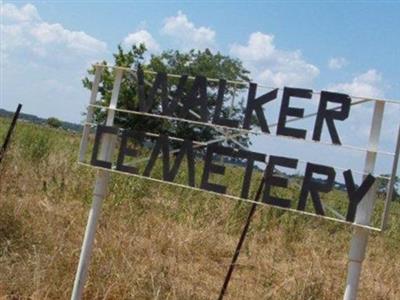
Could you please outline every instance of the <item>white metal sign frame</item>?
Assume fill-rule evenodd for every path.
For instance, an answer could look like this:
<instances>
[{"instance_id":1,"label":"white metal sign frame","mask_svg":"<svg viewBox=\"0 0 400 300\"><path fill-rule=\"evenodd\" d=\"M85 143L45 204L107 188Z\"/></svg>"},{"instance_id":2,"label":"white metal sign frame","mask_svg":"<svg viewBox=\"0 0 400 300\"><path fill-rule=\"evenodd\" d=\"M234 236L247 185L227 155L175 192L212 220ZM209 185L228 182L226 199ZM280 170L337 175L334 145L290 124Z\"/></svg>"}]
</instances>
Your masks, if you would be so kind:
<instances>
[{"instance_id":1,"label":"white metal sign frame","mask_svg":"<svg viewBox=\"0 0 400 300\"><path fill-rule=\"evenodd\" d=\"M103 70L111 67L104 65L95 65L95 71L88 110L82 136L78 160L80 164L93 167L98 169L93 195L92 205L89 215L71 299L81 299L83 292L93 245L97 222L100 214L102 203L106 196L111 172L119 173L197 190L203 190L198 188L185 186L177 183L169 182L139 175L122 172L114 169L108 169L95 166L85 163L84 157L88 148L89 134L92 127L96 125L94 121L94 108L107 109L107 115L106 126L113 126L116 111L152 117L163 118L207 126L211 126L222 135L212 141L195 143L195 147L203 147L209 144L221 142L228 140L240 147L247 150L236 138L245 133L258 134L268 134L260 131L234 128L191 120L142 112L121 109L117 107L117 101L124 72L130 72L136 74L131 69L114 66L115 76L111 99L109 106L101 106L96 104L96 100ZM286 210L319 217L326 219L349 224L354 227L354 231L350 246L347 281L343 300L356 300L362 262L364 260L368 237L370 230L382 231L387 227L390 204L393 193L400 149L400 126L398 132L395 152L379 151L378 147L383 118L385 103L391 103L400 104L398 101L367 98L350 96L358 101L351 102L352 106L371 101L375 102L369 140L367 149L348 145L340 145L339 147L366 152L366 157L363 171L354 172L364 175L374 173L377 155L381 154L393 156L392 172L390 178L384 177L382 178L389 179L383 214L382 213L381 228L371 227L370 223L375 201L375 184L359 204L354 223L347 222L341 214L328 207L339 219L317 215L304 211L286 208ZM104 160L110 160L115 143L115 138L109 137L104 142L107 146L100 154L100 158ZM267 204L229 195L217 195L267 206ZM227 81L237 86L248 86L248 82ZM293 122L301 118L291 118L286 122ZM313 113L304 116L302 119L317 115ZM193 111L189 111L194 117L201 118ZM206 79L217 83L218 79L210 79ZM300 141L303 142L317 143L315 141ZM181 75L167 75L173 77L178 77ZM296 138L285 137L292 140ZM334 167L340 170L344 168ZM339 108L334 106L333 110ZM328 144L334 147L339 146ZM277 126L273 124L269 127Z\"/></svg>"}]
</instances>

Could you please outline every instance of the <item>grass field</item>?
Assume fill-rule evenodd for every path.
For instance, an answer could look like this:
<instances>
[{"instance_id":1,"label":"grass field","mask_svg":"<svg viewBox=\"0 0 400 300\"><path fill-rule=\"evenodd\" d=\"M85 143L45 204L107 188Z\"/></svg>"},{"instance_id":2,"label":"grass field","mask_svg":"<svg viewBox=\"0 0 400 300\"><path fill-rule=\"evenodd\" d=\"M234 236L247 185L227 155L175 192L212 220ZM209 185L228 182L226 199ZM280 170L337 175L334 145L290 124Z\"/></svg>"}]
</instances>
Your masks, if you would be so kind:
<instances>
[{"instance_id":1,"label":"grass field","mask_svg":"<svg viewBox=\"0 0 400 300\"><path fill-rule=\"evenodd\" d=\"M135 178L113 174L109 195L104 203L85 291L85 299L216 299L250 205L201 192L197 192ZM0 299L68 299L70 296L91 200L95 171L78 165L77 158L80 135L19 122L8 153L0 168ZM259 206L228 290L227 299L341 299L347 272L347 257L352 229L344 225ZM359 299L400 299L400 203L393 203L390 230L382 234L372 233L361 279ZM0 143L4 138L9 120L0 119ZM298 195L296 190L289 190L294 200Z\"/></svg>"}]
</instances>

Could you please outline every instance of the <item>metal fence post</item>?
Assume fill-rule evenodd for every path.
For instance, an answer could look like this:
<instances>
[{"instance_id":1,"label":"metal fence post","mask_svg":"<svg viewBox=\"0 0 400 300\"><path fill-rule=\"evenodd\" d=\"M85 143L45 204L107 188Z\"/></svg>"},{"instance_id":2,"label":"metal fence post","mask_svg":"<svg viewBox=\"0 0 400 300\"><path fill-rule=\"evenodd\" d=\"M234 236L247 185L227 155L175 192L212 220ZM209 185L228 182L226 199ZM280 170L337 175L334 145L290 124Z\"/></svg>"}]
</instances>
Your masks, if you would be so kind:
<instances>
[{"instance_id":1,"label":"metal fence post","mask_svg":"<svg viewBox=\"0 0 400 300\"><path fill-rule=\"evenodd\" d=\"M7 133L3 144L1 148L0 149L0 164L5 155L7 148L10 142L11 136L16 125L16 123L19 117L20 111L22 107L22 104L18 104L16 111L14 114L13 118Z\"/></svg>"}]
</instances>

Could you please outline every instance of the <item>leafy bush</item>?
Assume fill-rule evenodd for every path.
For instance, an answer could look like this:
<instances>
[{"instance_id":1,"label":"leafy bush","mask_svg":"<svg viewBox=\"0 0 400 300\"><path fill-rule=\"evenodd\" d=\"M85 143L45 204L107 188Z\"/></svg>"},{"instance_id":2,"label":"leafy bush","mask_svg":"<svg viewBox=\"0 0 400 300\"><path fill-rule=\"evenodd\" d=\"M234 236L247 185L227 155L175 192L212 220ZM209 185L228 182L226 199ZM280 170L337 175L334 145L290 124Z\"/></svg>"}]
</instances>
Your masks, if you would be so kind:
<instances>
[{"instance_id":1,"label":"leafy bush","mask_svg":"<svg viewBox=\"0 0 400 300\"><path fill-rule=\"evenodd\" d=\"M62 123L60 120L54 117L49 117L51 118L48 118L46 122L50 127L57 128L61 127Z\"/></svg>"}]
</instances>

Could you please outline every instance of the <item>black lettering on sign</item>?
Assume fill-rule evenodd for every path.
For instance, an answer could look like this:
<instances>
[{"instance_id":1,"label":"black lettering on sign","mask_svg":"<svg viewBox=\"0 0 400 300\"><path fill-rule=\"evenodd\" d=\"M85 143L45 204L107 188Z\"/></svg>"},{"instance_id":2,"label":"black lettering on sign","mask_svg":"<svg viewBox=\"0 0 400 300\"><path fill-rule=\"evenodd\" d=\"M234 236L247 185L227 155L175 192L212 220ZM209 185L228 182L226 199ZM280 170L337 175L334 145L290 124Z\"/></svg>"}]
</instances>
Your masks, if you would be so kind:
<instances>
[{"instance_id":1,"label":"black lettering on sign","mask_svg":"<svg viewBox=\"0 0 400 300\"><path fill-rule=\"evenodd\" d=\"M237 154L238 157L245 158L246 160L246 165L244 177L242 187L241 194L241 198L246 199L248 199L251 180L252 174L254 169L254 165L255 161L264 162L265 162L266 156L265 154L253 152L251 151L239 150Z\"/></svg>"},{"instance_id":2,"label":"black lettering on sign","mask_svg":"<svg viewBox=\"0 0 400 300\"><path fill-rule=\"evenodd\" d=\"M170 101L166 98L162 98L162 114L165 115L172 116L174 112L176 112L178 105L179 101L183 103L184 92L184 88L187 81L188 77L187 75L182 75L181 77L180 75L178 86L177 84L176 90L173 94Z\"/></svg>"},{"instance_id":3,"label":"black lettering on sign","mask_svg":"<svg viewBox=\"0 0 400 300\"><path fill-rule=\"evenodd\" d=\"M206 77L202 76L196 76L189 94L185 99L183 107L182 117L187 118L189 114L189 110L194 108L200 106L200 116L202 122L208 122L208 114L209 114L207 106L207 81Z\"/></svg>"},{"instance_id":4,"label":"black lettering on sign","mask_svg":"<svg viewBox=\"0 0 400 300\"><path fill-rule=\"evenodd\" d=\"M186 139L183 143L183 145L177 155L173 165L171 169L169 167L169 160L167 160L167 172L162 175L164 180L172 182L175 178L178 172L178 170L185 155L187 159L188 173L188 185L194 187L195 185L195 166L193 150L193 141Z\"/></svg>"},{"instance_id":5,"label":"black lettering on sign","mask_svg":"<svg viewBox=\"0 0 400 300\"><path fill-rule=\"evenodd\" d=\"M277 133L278 135L291 136L296 138L305 139L306 135L306 130L289 127L286 127L287 116L292 116L300 118L304 117L304 109L295 107L290 107L289 105L290 101L290 97L295 97L307 99L312 99L312 90L308 89L304 89L285 87L283 93L281 107L278 122Z\"/></svg>"},{"instance_id":6,"label":"black lettering on sign","mask_svg":"<svg viewBox=\"0 0 400 300\"><path fill-rule=\"evenodd\" d=\"M168 136L166 135L160 134L160 135L157 139L151 153L150 158L147 164L143 173L143 176L150 177L151 172L154 167L156 161L162 150L163 168L163 174L167 173L168 171L169 170L165 168L168 168L167 164L169 164L169 153Z\"/></svg>"},{"instance_id":7,"label":"black lettering on sign","mask_svg":"<svg viewBox=\"0 0 400 300\"><path fill-rule=\"evenodd\" d=\"M208 145L206 151L204 168L202 177L201 186L199 186L203 189L223 194L227 193L226 192L226 186L209 182L210 173L221 174L219 175L224 175L225 171L225 166L222 165L212 164L213 154L216 154L233 157L233 149L228 147L221 146L215 145Z\"/></svg>"},{"instance_id":8,"label":"black lettering on sign","mask_svg":"<svg viewBox=\"0 0 400 300\"><path fill-rule=\"evenodd\" d=\"M316 120L313 133L313 141L320 141L323 124L324 119L325 120L333 143L341 145L341 142L337 130L335 126L334 120L340 120L342 121L348 118L350 110L350 106L351 100L349 96L345 94L322 91ZM328 102L332 102L341 104L340 111L329 109L327 108Z\"/></svg>"},{"instance_id":9,"label":"black lettering on sign","mask_svg":"<svg viewBox=\"0 0 400 300\"><path fill-rule=\"evenodd\" d=\"M166 73L157 73L155 80L151 89L150 90L148 95L146 97L145 88L145 81L143 71L140 67L137 72L138 87L139 107L140 112L149 112L153 106L156 95L161 88L161 102L164 103L168 101L168 96L167 77Z\"/></svg>"},{"instance_id":10,"label":"black lettering on sign","mask_svg":"<svg viewBox=\"0 0 400 300\"><path fill-rule=\"evenodd\" d=\"M226 85L226 80L220 79L219 82L218 94L217 97L216 104L213 121L214 124L237 128L239 124L239 121L235 120L228 119L220 116L221 114L222 109L223 105L225 91Z\"/></svg>"},{"instance_id":11,"label":"black lettering on sign","mask_svg":"<svg viewBox=\"0 0 400 300\"><path fill-rule=\"evenodd\" d=\"M363 198L373 185L375 181L375 177L370 174L367 175L359 188L356 188L352 174L351 170L348 170L343 173L345 180L346 187L349 198L349 202L348 209L346 217L346 221L354 222L358 204L360 203Z\"/></svg>"},{"instance_id":12,"label":"black lettering on sign","mask_svg":"<svg viewBox=\"0 0 400 300\"><path fill-rule=\"evenodd\" d=\"M144 176L150 177L151 172L154 167L156 160L162 151L163 171L163 180L172 182L175 178L177 174L179 168L185 154L186 154L187 158L188 168L188 184L193 187L195 186L195 171L193 149L193 145L191 140L185 140L182 147L176 157L173 167L170 170L170 160L169 137L166 135L160 135L155 144L153 148L148 162L143 173L143 177Z\"/></svg>"},{"instance_id":13,"label":"black lettering on sign","mask_svg":"<svg viewBox=\"0 0 400 300\"><path fill-rule=\"evenodd\" d=\"M257 98L256 97L257 84L253 83L250 83L248 95L248 99L245 111L245 115L243 125L243 129L250 129L251 121L254 110L259 122L260 127L263 132L270 133L270 132L263 110L262 106L266 103L276 99L277 95L278 89L275 89Z\"/></svg>"},{"instance_id":14,"label":"black lettering on sign","mask_svg":"<svg viewBox=\"0 0 400 300\"><path fill-rule=\"evenodd\" d=\"M118 128L100 125L98 125L96 131L95 139L92 154L91 161L91 165L92 165L109 169L111 169L112 163L105 160L98 159L98 153L100 149L102 143L101 142L104 134L114 135L117 136L119 131L119 129ZM106 149L106 151L103 151L105 158L105 159L109 159L109 157L111 157L111 151L114 149ZM111 145L107 144L109 145L103 145L107 147Z\"/></svg>"},{"instance_id":15,"label":"black lettering on sign","mask_svg":"<svg viewBox=\"0 0 400 300\"><path fill-rule=\"evenodd\" d=\"M125 156L129 156L134 157L138 156L138 151L134 149L127 147L129 139L133 139L137 142L139 142L143 141L144 137L144 133L142 132L137 131L133 130L123 130L122 134L119 153L117 162L116 167L117 170L134 174L138 174L138 170L136 167L123 165L125 164L124 163Z\"/></svg>"},{"instance_id":16,"label":"black lettering on sign","mask_svg":"<svg viewBox=\"0 0 400 300\"><path fill-rule=\"evenodd\" d=\"M332 190L336 173L334 169L330 167L322 165L307 163L306 168L304 179L300 195L300 197L297 209L300 210L305 210L308 194L310 193L316 213L320 215L325 215L325 214L319 194L320 191L326 193ZM318 180L312 177L314 173L327 176L326 180Z\"/></svg>"},{"instance_id":17,"label":"black lettering on sign","mask_svg":"<svg viewBox=\"0 0 400 300\"><path fill-rule=\"evenodd\" d=\"M274 175L275 166L281 166L289 168L296 169L299 160L290 158L275 156L270 156L267 167L265 177L265 188L263 196L263 202L273 205L287 208L291 208L291 200L272 196L270 193L271 191L271 187L274 186L285 188L287 188L288 184L288 179L283 177L277 176Z\"/></svg>"}]
</instances>

